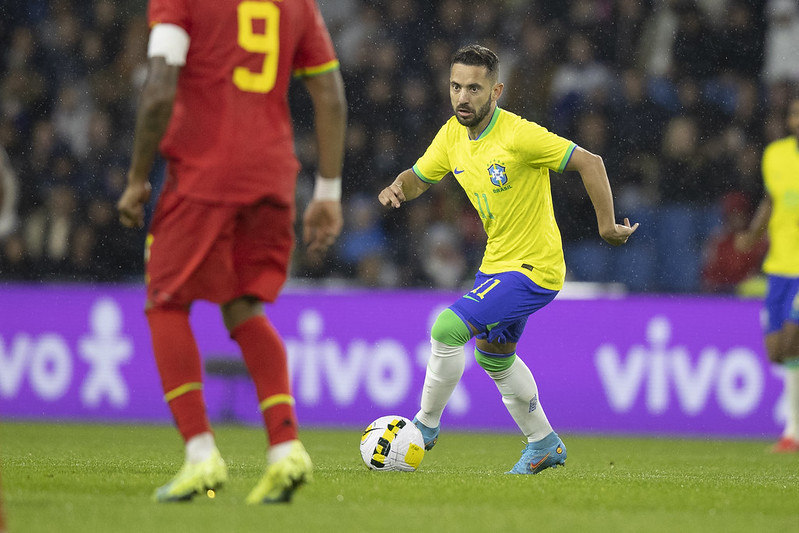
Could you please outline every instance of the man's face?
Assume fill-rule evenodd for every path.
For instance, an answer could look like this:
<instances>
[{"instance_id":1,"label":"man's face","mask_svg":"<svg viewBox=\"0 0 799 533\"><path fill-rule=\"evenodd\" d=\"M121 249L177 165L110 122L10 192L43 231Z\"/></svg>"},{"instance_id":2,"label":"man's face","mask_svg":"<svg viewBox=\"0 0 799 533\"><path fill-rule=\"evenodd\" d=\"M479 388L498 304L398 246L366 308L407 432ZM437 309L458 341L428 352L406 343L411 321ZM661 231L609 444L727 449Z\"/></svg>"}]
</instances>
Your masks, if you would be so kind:
<instances>
[{"instance_id":1,"label":"man's face","mask_svg":"<svg viewBox=\"0 0 799 533\"><path fill-rule=\"evenodd\" d=\"M450 94L452 106L459 123L467 127L477 126L490 112L495 83L493 79L489 76L486 68L481 66L473 66L456 63L451 66L450 81Z\"/></svg>"},{"instance_id":2,"label":"man's face","mask_svg":"<svg viewBox=\"0 0 799 533\"><path fill-rule=\"evenodd\" d=\"M799 137L799 98L794 98L789 106L788 117L788 127L792 135Z\"/></svg>"}]
</instances>

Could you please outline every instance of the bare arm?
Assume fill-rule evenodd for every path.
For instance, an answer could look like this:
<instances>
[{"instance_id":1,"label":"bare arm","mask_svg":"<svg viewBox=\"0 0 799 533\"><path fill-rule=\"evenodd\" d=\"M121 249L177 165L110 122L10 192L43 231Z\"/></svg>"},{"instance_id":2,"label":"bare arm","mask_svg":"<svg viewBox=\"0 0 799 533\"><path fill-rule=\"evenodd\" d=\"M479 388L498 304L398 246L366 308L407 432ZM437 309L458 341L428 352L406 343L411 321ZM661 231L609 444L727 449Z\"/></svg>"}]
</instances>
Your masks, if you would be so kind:
<instances>
[{"instance_id":1,"label":"bare arm","mask_svg":"<svg viewBox=\"0 0 799 533\"><path fill-rule=\"evenodd\" d=\"M305 78L304 83L310 95L314 109L314 121L318 150L318 169L321 176L327 178L334 178L341 177L342 170L347 112L347 105L343 81L340 72L336 70L318 75Z\"/></svg>"},{"instance_id":2,"label":"bare arm","mask_svg":"<svg viewBox=\"0 0 799 533\"><path fill-rule=\"evenodd\" d=\"M149 58L147 78L143 88L137 113L135 131L133 151L128 176L129 181L142 183L147 181L159 144L165 132L171 116L174 103L180 66L168 65L163 57Z\"/></svg>"},{"instance_id":3,"label":"bare arm","mask_svg":"<svg viewBox=\"0 0 799 533\"><path fill-rule=\"evenodd\" d=\"M11 220L16 220L16 215L15 210L17 194L17 178L9 158L4 148L0 144L0 218L4 216ZM4 213L7 208L10 212Z\"/></svg>"},{"instance_id":4,"label":"bare arm","mask_svg":"<svg viewBox=\"0 0 799 533\"><path fill-rule=\"evenodd\" d=\"M761 240L767 228L772 211L772 202L770 197L766 195L760 203L756 212L747 230L736 235L735 242L736 249L741 252L748 252Z\"/></svg>"},{"instance_id":5,"label":"bare arm","mask_svg":"<svg viewBox=\"0 0 799 533\"><path fill-rule=\"evenodd\" d=\"M6 177L5 175L6 171L5 156L4 149L0 147L0 216L2 213L5 196L5 187Z\"/></svg>"},{"instance_id":6,"label":"bare arm","mask_svg":"<svg viewBox=\"0 0 799 533\"><path fill-rule=\"evenodd\" d=\"M333 244L342 230L343 222L340 194L347 113L347 105L341 72L337 70L303 79L310 96L314 109L314 122L318 153L318 174L319 178L313 198L306 209L303 218L303 240L307 245L309 254L319 257Z\"/></svg>"},{"instance_id":7,"label":"bare arm","mask_svg":"<svg viewBox=\"0 0 799 533\"><path fill-rule=\"evenodd\" d=\"M407 169L399 174L395 179L393 183L381 191L378 198L382 205L397 208L404 202L415 199L429 188L430 184L421 180L412 169Z\"/></svg>"},{"instance_id":8,"label":"bare arm","mask_svg":"<svg viewBox=\"0 0 799 533\"><path fill-rule=\"evenodd\" d=\"M150 187L148 177L154 161L159 144L167 128L173 109L180 66L168 65L163 57L154 57L149 59L147 77L142 92L137 113L132 157L128 175L128 184L117 205L121 222L128 227L142 227L144 220L144 206L149 199Z\"/></svg>"},{"instance_id":9,"label":"bare arm","mask_svg":"<svg viewBox=\"0 0 799 533\"><path fill-rule=\"evenodd\" d=\"M606 170L601 157L581 148L577 147L565 169L576 171L580 173L584 186L591 200L595 210L600 236L607 242L615 246L625 243L629 237L637 228L639 224L631 226L629 220L625 218L623 224L616 224L612 194Z\"/></svg>"}]
</instances>

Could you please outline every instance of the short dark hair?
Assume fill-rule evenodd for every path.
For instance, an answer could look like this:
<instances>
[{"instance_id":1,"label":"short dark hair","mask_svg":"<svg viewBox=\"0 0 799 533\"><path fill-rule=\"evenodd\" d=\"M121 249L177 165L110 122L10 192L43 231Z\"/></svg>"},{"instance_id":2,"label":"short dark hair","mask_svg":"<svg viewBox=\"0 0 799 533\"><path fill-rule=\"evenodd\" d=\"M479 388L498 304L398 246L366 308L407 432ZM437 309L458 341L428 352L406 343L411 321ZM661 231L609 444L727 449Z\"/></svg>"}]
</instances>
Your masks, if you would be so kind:
<instances>
[{"instance_id":1,"label":"short dark hair","mask_svg":"<svg viewBox=\"0 0 799 533\"><path fill-rule=\"evenodd\" d=\"M490 76L498 77L499 67L499 58L493 51L483 46L475 44L471 44L460 48L453 54L450 67L456 63L472 66L481 66L485 68Z\"/></svg>"}]
</instances>

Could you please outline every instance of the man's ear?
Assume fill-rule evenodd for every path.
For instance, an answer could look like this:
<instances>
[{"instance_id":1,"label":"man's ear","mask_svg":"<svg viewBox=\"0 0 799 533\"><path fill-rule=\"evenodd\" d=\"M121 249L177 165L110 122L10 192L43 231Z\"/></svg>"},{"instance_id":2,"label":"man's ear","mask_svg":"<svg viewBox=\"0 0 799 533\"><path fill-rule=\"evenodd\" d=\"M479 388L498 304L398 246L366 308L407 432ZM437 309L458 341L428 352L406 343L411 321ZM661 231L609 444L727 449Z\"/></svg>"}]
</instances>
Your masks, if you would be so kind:
<instances>
[{"instance_id":1,"label":"man's ear","mask_svg":"<svg viewBox=\"0 0 799 533\"><path fill-rule=\"evenodd\" d=\"M502 83L496 83L492 89L492 101L496 102L498 100L502 93L504 88L504 84Z\"/></svg>"}]
</instances>

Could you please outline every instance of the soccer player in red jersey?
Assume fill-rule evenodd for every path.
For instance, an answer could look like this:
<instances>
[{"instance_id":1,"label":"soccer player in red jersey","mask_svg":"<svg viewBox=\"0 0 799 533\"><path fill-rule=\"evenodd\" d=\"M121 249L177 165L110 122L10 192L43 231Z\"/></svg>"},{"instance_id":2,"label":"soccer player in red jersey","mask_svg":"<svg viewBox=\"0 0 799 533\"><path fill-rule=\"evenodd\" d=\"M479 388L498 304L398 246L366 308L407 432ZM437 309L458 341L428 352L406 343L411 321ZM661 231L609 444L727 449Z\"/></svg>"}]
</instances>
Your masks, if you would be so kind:
<instances>
[{"instance_id":1,"label":"soccer player in red jersey","mask_svg":"<svg viewBox=\"0 0 799 533\"><path fill-rule=\"evenodd\" d=\"M247 498L248 503L288 502L296 488L311 477L311 460L299 440L283 342L264 314L262 302L274 302L286 278L289 257L293 247L294 195L299 164L293 150L293 133L287 99L290 76L301 76L313 102L318 150L318 171L313 198L303 215L303 235L310 254L321 254L334 242L342 227L340 195L346 108L343 85L331 39L314 0L150 0L148 16L152 28L148 48L148 73L139 104L128 184L117 205L122 223L131 227L143 226L145 205L151 193L148 178L158 147L167 161L166 177L147 238L147 317L165 397L186 446L185 464L173 479L154 493L158 502L185 500L225 483L228 472L216 446L203 399L200 355L189 324L189 307L194 300L203 299L220 304L224 324L240 348L255 385L269 440L266 473Z\"/></svg>"}]
</instances>

